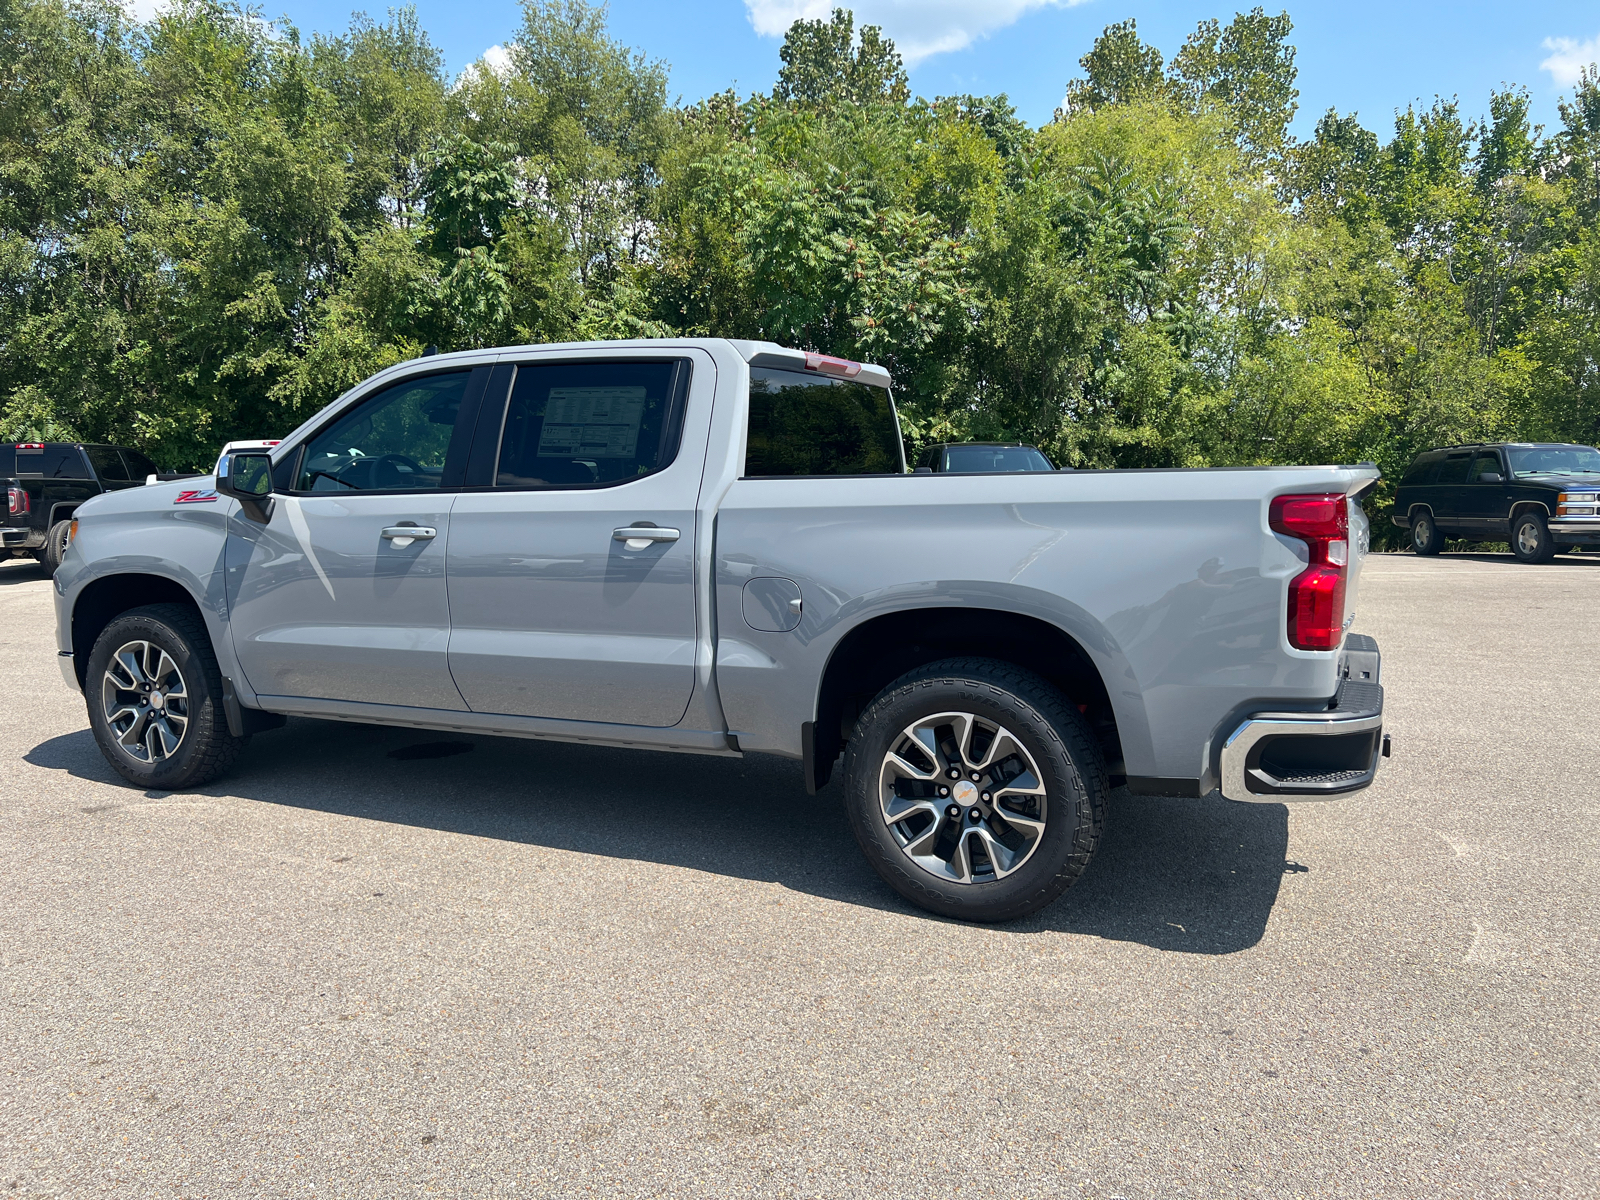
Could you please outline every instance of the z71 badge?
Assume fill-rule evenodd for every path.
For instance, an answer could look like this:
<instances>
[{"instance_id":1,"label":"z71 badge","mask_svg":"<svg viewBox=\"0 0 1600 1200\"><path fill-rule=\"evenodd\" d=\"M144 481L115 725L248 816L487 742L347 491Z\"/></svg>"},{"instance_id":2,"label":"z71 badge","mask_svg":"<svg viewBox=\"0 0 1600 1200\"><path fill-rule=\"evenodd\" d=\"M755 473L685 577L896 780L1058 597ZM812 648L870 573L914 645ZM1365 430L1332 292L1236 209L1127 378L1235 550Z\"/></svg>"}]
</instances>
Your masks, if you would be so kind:
<instances>
[{"instance_id":1,"label":"z71 badge","mask_svg":"<svg viewBox=\"0 0 1600 1200\"><path fill-rule=\"evenodd\" d=\"M186 490L179 493L174 499L173 504L198 503L207 503L217 501L219 497L217 491L210 489L201 490Z\"/></svg>"}]
</instances>

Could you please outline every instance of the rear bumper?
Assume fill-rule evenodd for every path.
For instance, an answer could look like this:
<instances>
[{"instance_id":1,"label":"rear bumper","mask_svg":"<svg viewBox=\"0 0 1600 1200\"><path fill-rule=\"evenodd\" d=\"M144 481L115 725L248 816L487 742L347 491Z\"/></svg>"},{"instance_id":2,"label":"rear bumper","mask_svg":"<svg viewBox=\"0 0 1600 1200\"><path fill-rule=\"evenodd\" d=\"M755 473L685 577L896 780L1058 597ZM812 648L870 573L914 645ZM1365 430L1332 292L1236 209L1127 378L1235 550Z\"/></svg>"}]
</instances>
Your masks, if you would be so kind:
<instances>
[{"instance_id":1,"label":"rear bumper","mask_svg":"<svg viewBox=\"0 0 1600 1200\"><path fill-rule=\"evenodd\" d=\"M1220 754L1220 788L1226 798L1237 801L1274 803L1295 800L1331 799L1369 787L1389 744L1383 732L1383 690L1380 683L1381 657L1375 640L1363 635L1349 635L1340 666L1341 684L1328 709L1308 712L1269 712L1250 715L1226 740Z\"/></svg>"},{"instance_id":2,"label":"rear bumper","mask_svg":"<svg viewBox=\"0 0 1600 1200\"><path fill-rule=\"evenodd\" d=\"M43 532L23 527L0 527L0 547L9 550L38 548L44 544L45 536Z\"/></svg>"}]
</instances>

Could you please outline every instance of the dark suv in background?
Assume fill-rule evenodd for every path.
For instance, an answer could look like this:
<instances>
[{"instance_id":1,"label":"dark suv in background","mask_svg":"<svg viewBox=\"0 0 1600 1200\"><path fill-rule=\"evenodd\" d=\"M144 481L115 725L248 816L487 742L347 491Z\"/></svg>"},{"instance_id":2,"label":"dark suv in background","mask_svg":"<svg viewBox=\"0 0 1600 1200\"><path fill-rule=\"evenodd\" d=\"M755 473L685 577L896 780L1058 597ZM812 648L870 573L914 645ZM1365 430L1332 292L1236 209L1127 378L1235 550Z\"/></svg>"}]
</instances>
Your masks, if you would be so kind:
<instances>
[{"instance_id":1,"label":"dark suv in background","mask_svg":"<svg viewBox=\"0 0 1600 1200\"><path fill-rule=\"evenodd\" d=\"M1600 449L1574 444L1502 443L1464 445L1429 451L1417 457L1401 479L1392 513L1393 524L1410 531L1412 548L1421 555L1438 554L1446 537L1480 541L1506 540L1519 560L1532 563L1548 561L1559 549L1600 548Z\"/></svg>"}]
</instances>

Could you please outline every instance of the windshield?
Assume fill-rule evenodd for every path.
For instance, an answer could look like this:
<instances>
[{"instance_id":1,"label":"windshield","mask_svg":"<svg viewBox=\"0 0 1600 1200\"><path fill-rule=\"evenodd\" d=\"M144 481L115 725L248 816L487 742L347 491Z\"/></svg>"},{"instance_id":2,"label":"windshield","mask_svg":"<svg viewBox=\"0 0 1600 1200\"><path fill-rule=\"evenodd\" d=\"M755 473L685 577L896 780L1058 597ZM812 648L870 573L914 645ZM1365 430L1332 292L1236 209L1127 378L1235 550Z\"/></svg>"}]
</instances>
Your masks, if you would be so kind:
<instances>
[{"instance_id":1,"label":"windshield","mask_svg":"<svg viewBox=\"0 0 1600 1200\"><path fill-rule=\"evenodd\" d=\"M1511 448L1507 450L1513 475L1518 477L1533 475L1587 475L1600 474L1600 450L1588 447L1536 447L1524 449Z\"/></svg>"},{"instance_id":2,"label":"windshield","mask_svg":"<svg viewBox=\"0 0 1600 1200\"><path fill-rule=\"evenodd\" d=\"M1053 471L1053 466L1040 450L1030 446L1017 446L1005 447L985 445L955 445L946 449L947 465L944 470L951 472L1034 472Z\"/></svg>"}]
</instances>

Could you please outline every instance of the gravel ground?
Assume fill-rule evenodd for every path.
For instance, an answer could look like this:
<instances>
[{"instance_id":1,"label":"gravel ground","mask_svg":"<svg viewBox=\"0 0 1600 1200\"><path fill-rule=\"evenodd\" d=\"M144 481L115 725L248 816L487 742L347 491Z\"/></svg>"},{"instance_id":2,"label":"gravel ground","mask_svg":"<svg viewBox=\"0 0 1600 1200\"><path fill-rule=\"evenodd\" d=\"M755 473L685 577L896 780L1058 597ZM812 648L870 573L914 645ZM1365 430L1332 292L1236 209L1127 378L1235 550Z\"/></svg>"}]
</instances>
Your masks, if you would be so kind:
<instances>
[{"instance_id":1,"label":"gravel ground","mask_svg":"<svg viewBox=\"0 0 1600 1200\"><path fill-rule=\"evenodd\" d=\"M449 736L301 721L256 739L230 777L196 794L145 793L123 786L103 761L54 663L48 584L30 563L0 565L0 676L8 706L0 752L0 1195L152 1196L1103 1197L1592 1197L1600 1193L1600 1113L1597 1109L1597 743L1600 557L1525 568L1504 557L1373 558L1356 627L1381 641L1395 756L1358 798L1291 807L1114 796L1101 854L1079 887L1034 919L1004 928L961 926L911 910L876 879L853 844L833 791L807 798L794 762L717 760L475 737L453 757L395 757Z\"/></svg>"}]
</instances>

